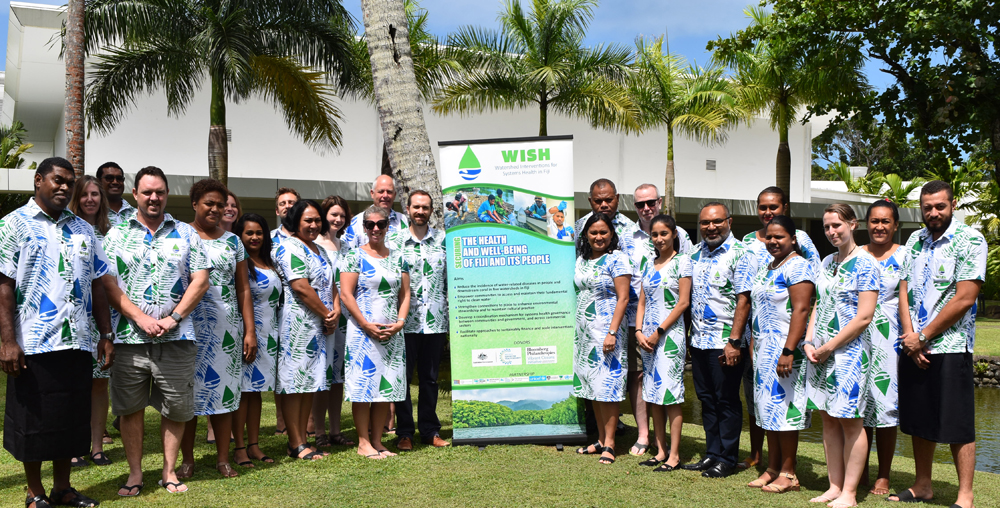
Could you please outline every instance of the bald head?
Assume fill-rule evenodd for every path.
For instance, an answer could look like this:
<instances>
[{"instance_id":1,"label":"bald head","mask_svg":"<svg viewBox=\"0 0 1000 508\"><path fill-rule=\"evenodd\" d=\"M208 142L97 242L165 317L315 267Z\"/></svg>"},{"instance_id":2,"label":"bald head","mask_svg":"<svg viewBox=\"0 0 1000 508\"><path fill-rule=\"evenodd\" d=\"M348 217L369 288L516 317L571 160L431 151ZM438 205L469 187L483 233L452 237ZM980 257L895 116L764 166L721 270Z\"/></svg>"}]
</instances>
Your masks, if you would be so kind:
<instances>
[{"instance_id":1,"label":"bald head","mask_svg":"<svg viewBox=\"0 0 1000 508\"><path fill-rule=\"evenodd\" d=\"M388 175L380 175L374 182L373 187L370 193L373 200L373 204L387 211L391 210L396 196L396 192L393 178Z\"/></svg>"}]
</instances>

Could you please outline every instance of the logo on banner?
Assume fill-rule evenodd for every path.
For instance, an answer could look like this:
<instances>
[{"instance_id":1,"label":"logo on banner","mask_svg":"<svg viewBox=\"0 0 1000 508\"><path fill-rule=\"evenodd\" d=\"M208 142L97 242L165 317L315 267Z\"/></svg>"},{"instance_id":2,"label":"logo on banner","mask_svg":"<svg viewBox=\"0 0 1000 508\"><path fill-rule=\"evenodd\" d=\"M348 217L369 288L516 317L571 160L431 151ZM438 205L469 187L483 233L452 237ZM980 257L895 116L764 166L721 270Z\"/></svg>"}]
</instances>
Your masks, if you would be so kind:
<instances>
[{"instance_id":1,"label":"logo on banner","mask_svg":"<svg viewBox=\"0 0 1000 508\"><path fill-rule=\"evenodd\" d=\"M480 174L482 170L482 167L480 162L472 150L470 145L467 148L459 164L459 174L464 180L471 181L476 179Z\"/></svg>"}]
</instances>

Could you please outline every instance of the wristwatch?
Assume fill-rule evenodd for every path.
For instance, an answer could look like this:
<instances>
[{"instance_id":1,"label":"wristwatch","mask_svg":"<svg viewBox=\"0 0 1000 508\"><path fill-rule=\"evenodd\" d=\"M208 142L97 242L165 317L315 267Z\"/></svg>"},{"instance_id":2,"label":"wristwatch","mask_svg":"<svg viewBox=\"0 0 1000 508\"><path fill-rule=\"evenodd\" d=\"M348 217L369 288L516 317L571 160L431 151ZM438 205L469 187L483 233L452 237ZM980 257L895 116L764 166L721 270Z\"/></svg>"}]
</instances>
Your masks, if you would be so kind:
<instances>
[{"instance_id":1,"label":"wristwatch","mask_svg":"<svg viewBox=\"0 0 1000 508\"><path fill-rule=\"evenodd\" d=\"M739 339L729 339L728 341L729 345L736 349L740 349L742 341Z\"/></svg>"},{"instance_id":2,"label":"wristwatch","mask_svg":"<svg viewBox=\"0 0 1000 508\"><path fill-rule=\"evenodd\" d=\"M101 334L99 339L113 341L115 337L115 335L112 331L112 333Z\"/></svg>"},{"instance_id":3,"label":"wristwatch","mask_svg":"<svg viewBox=\"0 0 1000 508\"><path fill-rule=\"evenodd\" d=\"M171 312L170 317L178 323L183 319L181 315L180 314L176 312Z\"/></svg>"},{"instance_id":4,"label":"wristwatch","mask_svg":"<svg viewBox=\"0 0 1000 508\"><path fill-rule=\"evenodd\" d=\"M657 327L656 330L657 334L660 336L664 335L665 334L665 330L661 327Z\"/></svg>"},{"instance_id":5,"label":"wristwatch","mask_svg":"<svg viewBox=\"0 0 1000 508\"><path fill-rule=\"evenodd\" d=\"M794 355L794 351L786 347L782 349L782 355L780 356L787 356Z\"/></svg>"},{"instance_id":6,"label":"wristwatch","mask_svg":"<svg viewBox=\"0 0 1000 508\"><path fill-rule=\"evenodd\" d=\"M921 345L923 345L927 343L927 338L922 331L919 335L918 338L918 340Z\"/></svg>"}]
</instances>

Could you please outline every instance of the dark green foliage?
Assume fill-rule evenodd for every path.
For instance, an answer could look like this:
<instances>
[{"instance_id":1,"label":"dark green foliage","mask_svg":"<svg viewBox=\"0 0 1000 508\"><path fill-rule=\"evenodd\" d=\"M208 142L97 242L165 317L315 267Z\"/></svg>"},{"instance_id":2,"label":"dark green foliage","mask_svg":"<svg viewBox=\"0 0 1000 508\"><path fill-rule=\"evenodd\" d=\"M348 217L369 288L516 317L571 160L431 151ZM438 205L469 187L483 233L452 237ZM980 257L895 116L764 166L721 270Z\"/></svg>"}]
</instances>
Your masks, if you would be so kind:
<instances>
[{"instance_id":1,"label":"dark green foliage","mask_svg":"<svg viewBox=\"0 0 1000 508\"><path fill-rule=\"evenodd\" d=\"M561 424L576 424L581 422L583 409L581 401L575 397L571 396L566 399L553 405L550 409L543 410L531 409L515 411L501 404L483 401L475 401L453 400L453 420L455 428L540 424L556 425Z\"/></svg>"}]
</instances>

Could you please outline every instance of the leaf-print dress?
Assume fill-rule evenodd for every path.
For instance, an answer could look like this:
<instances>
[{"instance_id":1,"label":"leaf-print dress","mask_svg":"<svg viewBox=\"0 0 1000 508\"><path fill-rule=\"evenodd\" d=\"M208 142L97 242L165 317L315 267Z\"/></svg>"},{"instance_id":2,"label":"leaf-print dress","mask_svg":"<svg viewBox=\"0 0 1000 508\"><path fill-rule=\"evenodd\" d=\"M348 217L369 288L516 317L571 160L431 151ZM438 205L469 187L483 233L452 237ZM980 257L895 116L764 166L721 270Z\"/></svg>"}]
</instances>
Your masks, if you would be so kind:
<instances>
[{"instance_id":1,"label":"leaf-print dress","mask_svg":"<svg viewBox=\"0 0 1000 508\"><path fill-rule=\"evenodd\" d=\"M243 365L242 391L247 392L262 392L275 390L277 371L277 359L279 352L279 313L283 287L277 272L270 269L255 267L256 274L251 274L249 281L253 299L255 328L258 348L254 362Z\"/></svg>"},{"instance_id":2,"label":"leaf-print dress","mask_svg":"<svg viewBox=\"0 0 1000 508\"><path fill-rule=\"evenodd\" d=\"M110 379L111 367L106 370L102 370L103 363L98 363L98 356L99 352L97 346L100 339L100 332L92 315L91 314L90 333L92 348L91 347L92 356L92 379ZM97 248L103 252L103 245L104 236L95 227L94 232L97 242ZM112 308L111 313L115 312Z\"/></svg>"},{"instance_id":3,"label":"leaf-print dress","mask_svg":"<svg viewBox=\"0 0 1000 508\"><path fill-rule=\"evenodd\" d=\"M243 365L242 361L244 329L236 293L235 266L246 258L246 252L238 236L226 231L219 239L201 241L211 265L209 288L192 313L197 345L197 363L194 382L195 402L195 416L229 413L239 408Z\"/></svg>"},{"instance_id":4,"label":"leaf-print dress","mask_svg":"<svg viewBox=\"0 0 1000 508\"><path fill-rule=\"evenodd\" d=\"M656 347L652 353L641 349L644 376L642 385L644 401L663 406L684 403L684 391L683 378L686 352L684 319L682 315L659 339ZM644 335L651 336L673 310L679 298L679 280L686 277L691 278L693 269L689 256L678 253L657 272L651 262L642 282L642 290L645 294L645 303L642 330Z\"/></svg>"},{"instance_id":5,"label":"leaf-print dress","mask_svg":"<svg viewBox=\"0 0 1000 508\"><path fill-rule=\"evenodd\" d=\"M617 302L614 278L632 274L633 270L628 256L622 250L616 250L593 260L577 257L574 280L577 302L574 353L574 395L579 398L605 402L619 402L624 400L626 364L626 334L627 320L623 319L618 330L609 330ZM612 352L605 354L603 350L604 341L608 333L616 334L616 345Z\"/></svg>"},{"instance_id":6,"label":"leaf-print dress","mask_svg":"<svg viewBox=\"0 0 1000 508\"><path fill-rule=\"evenodd\" d=\"M788 377L779 377L775 371L788 337L792 310L789 288L803 282L812 282L816 279L813 264L801 256L792 256L774 271L763 265L757 272L751 286L753 345L754 358L753 367L755 417L757 425L768 431L793 431L808 428L811 423L811 413L807 408L805 355L801 344L794 350L792 372Z\"/></svg>"},{"instance_id":7,"label":"leaf-print dress","mask_svg":"<svg viewBox=\"0 0 1000 508\"><path fill-rule=\"evenodd\" d=\"M879 296L873 320L868 330L871 340L871 365L869 374L868 399L866 405L864 427L894 427L898 425L898 387L897 370L901 349L899 311L900 281L905 280L909 269L909 249L901 245L886 259L878 262L881 269Z\"/></svg>"},{"instance_id":8,"label":"leaf-print dress","mask_svg":"<svg viewBox=\"0 0 1000 508\"><path fill-rule=\"evenodd\" d=\"M327 363L326 368L326 389L329 389L332 384L344 384L344 358L346 330L346 318L341 307L342 312L335 333L327 335L326 354ZM343 251L333 250L318 245L318 247L325 250L334 268L334 274L333 281L339 293L340 287L340 257Z\"/></svg>"},{"instance_id":9,"label":"leaf-print dress","mask_svg":"<svg viewBox=\"0 0 1000 508\"><path fill-rule=\"evenodd\" d=\"M861 418L864 414L867 396L868 372L870 366L871 342L867 329L860 335L834 351L823 364L807 364L807 408L826 411L830 416L837 418ZM824 258L816 283L817 288L816 321L812 342L817 348L833 339L842 327L856 316L859 292L879 290L880 271L876 260L866 252L860 250L857 255L843 263L833 263L835 253Z\"/></svg>"},{"instance_id":10,"label":"leaf-print dress","mask_svg":"<svg viewBox=\"0 0 1000 508\"><path fill-rule=\"evenodd\" d=\"M405 340L402 331L385 341L373 340L366 335L352 316L348 316L345 355L345 399L351 402L398 402L404 400L407 387L405 367ZM354 295L358 306L367 321L378 324L391 324L398 321L398 298L403 272L410 272L400 250L390 250L388 256L380 259L372 256L359 247L345 254L341 267L341 273L358 273L358 280Z\"/></svg>"},{"instance_id":11,"label":"leaf-print dress","mask_svg":"<svg viewBox=\"0 0 1000 508\"><path fill-rule=\"evenodd\" d=\"M314 252L295 236L284 239L276 251L276 262L281 273L285 298L280 315L277 393L311 393L327 390L326 375L326 349L327 337L324 333L323 318L315 314L300 300L290 286L291 282L298 279L306 279L327 309L333 309L332 290L334 267L323 248L317 246L318 252Z\"/></svg>"}]
</instances>

